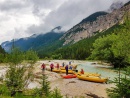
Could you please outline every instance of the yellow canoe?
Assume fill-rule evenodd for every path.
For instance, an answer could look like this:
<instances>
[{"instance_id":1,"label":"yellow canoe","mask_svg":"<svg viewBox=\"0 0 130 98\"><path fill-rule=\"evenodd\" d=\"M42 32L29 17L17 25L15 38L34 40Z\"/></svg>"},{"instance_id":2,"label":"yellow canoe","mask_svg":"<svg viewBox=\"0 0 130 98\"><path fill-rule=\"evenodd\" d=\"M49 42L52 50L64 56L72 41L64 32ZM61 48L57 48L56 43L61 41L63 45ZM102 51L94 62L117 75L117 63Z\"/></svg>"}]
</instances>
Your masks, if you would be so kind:
<instances>
[{"instance_id":1,"label":"yellow canoe","mask_svg":"<svg viewBox=\"0 0 130 98\"><path fill-rule=\"evenodd\" d=\"M65 67L60 67L61 70L65 70Z\"/></svg>"},{"instance_id":2,"label":"yellow canoe","mask_svg":"<svg viewBox=\"0 0 130 98\"><path fill-rule=\"evenodd\" d=\"M73 74L73 70L68 70L69 75L70 74ZM66 70L60 70L61 73L66 73Z\"/></svg>"},{"instance_id":3,"label":"yellow canoe","mask_svg":"<svg viewBox=\"0 0 130 98\"><path fill-rule=\"evenodd\" d=\"M56 72L58 72L56 73L60 72L60 69L54 69L51 71Z\"/></svg>"},{"instance_id":4,"label":"yellow canoe","mask_svg":"<svg viewBox=\"0 0 130 98\"><path fill-rule=\"evenodd\" d=\"M81 75L77 75L77 78L83 80L94 82L102 83L107 82L108 78L105 78L93 76Z\"/></svg>"},{"instance_id":5,"label":"yellow canoe","mask_svg":"<svg viewBox=\"0 0 130 98\"><path fill-rule=\"evenodd\" d=\"M76 72L73 73L77 75L79 74L79 75L83 75L94 76L98 76L96 77L101 76L101 74L95 73L90 73L86 72L83 74L81 74L79 71L78 73Z\"/></svg>"}]
</instances>

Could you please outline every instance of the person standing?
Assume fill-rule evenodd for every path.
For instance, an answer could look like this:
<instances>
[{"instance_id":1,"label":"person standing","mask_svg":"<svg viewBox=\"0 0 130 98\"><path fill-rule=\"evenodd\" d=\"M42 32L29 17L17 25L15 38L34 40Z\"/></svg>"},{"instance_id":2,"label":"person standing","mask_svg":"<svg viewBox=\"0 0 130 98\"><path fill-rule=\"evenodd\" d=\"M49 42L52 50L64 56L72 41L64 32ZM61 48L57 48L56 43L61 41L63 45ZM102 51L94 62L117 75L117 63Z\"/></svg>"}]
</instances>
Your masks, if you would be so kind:
<instances>
[{"instance_id":1,"label":"person standing","mask_svg":"<svg viewBox=\"0 0 130 98\"><path fill-rule=\"evenodd\" d=\"M66 74L67 76L68 74L68 65L65 66Z\"/></svg>"},{"instance_id":2,"label":"person standing","mask_svg":"<svg viewBox=\"0 0 130 98\"><path fill-rule=\"evenodd\" d=\"M58 70L59 68L59 64L58 62L56 67L57 67Z\"/></svg>"},{"instance_id":3,"label":"person standing","mask_svg":"<svg viewBox=\"0 0 130 98\"><path fill-rule=\"evenodd\" d=\"M69 61L69 65L71 65L71 61Z\"/></svg>"},{"instance_id":4,"label":"person standing","mask_svg":"<svg viewBox=\"0 0 130 98\"><path fill-rule=\"evenodd\" d=\"M54 66L54 64L52 63L50 64L51 72L53 70Z\"/></svg>"},{"instance_id":5,"label":"person standing","mask_svg":"<svg viewBox=\"0 0 130 98\"><path fill-rule=\"evenodd\" d=\"M41 65L42 71L46 70L45 69L45 67L46 67L44 63Z\"/></svg>"},{"instance_id":6,"label":"person standing","mask_svg":"<svg viewBox=\"0 0 130 98\"><path fill-rule=\"evenodd\" d=\"M70 65L69 69L72 70L74 68Z\"/></svg>"},{"instance_id":7,"label":"person standing","mask_svg":"<svg viewBox=\"0 0 130 98\"><path fill-rule=\"evenodd\" d=\"M65 63L63 61L62 65L64 68Z\"/></svg>"}]
</instances>

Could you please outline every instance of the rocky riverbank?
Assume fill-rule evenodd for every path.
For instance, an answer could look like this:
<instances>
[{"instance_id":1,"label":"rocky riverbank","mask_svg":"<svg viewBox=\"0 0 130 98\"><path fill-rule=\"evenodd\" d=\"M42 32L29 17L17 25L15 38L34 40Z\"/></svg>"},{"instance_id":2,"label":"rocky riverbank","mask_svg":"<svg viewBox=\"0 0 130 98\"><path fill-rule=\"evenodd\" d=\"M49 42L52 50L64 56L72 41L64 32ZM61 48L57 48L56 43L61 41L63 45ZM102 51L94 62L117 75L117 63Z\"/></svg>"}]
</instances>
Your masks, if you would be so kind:
<instances>
[{"instance_id":1,"label":"rocky riverbank","mask_svg":"<svg viewBox=\"0 0 130 98\"><path fill-rule=\"evenodd\" d=\"M60 75L64 73L58 73L52 72L45 70L45 73L48 77L48 81L50 81L50 85L51 89L52 90L57 87L60 91L63 96L69 96L69 98L72 98L76 96L78 98L80 98L80 96L84 96L86 98L108 98L106 91L106 89L111 87L114 85L110 84L100 83L96 83L92 82L79 80L78 78L68 79L63 79ZM39 81L41 76L42 76L42 72L41 67L42 63L45 63L48 68L51 63L53 63L55 66L58 62L60 65L64 62L66 64L70 63L69 62L69 60L40 60L42 61L38 61L34 66L35 70L34 71L35 81L30 83L28 86L29 89L42 86L37 82ZM4 76L8 67L7 68L4 64L0 66L0 76ZM79 65L84 63L88 61L82 61L74 60L70 62L73 64L71 65ZM93 97L96 96L98 97ZM92 65L93 67L93 64Z\"/></svg>"},{"instance_id":2,"label":"rocky riverbank","mask_svg":"<svg viewBox=\"0 0 130 98\"><path fill-rule=\"evenodd\" d=\"M62 79L60 75L61 75L61 73L57 73L48 71L46 69L45 73L47 74L48 78L49 82L50 80L50 85L51 89L53 89L57 87L59 89L60 89L62 95L67 96L69 96L69 98L73 98L71 97L77 96L77 98L81 97L79 96L84 96L86 98L95 98L93 97L91 96L97 96L96 98L108 98L106 91L106 89L111 87L114 85L110 84L100 83L96 83L92 82L79 80L78 78L68 79ZM41 69L40 67L42 63L44 63L48 66L50 63L54 63L55 66L57 63L62 64L62 62L65 62L66 64L70 61L66 60L54 60L52 61L39 61L35 67L35 73L39 73L40 76ZM81 64L87 62L85 61L78 61L74 60L76 61L72 61L72 64L76 65Z\"/></svg>"}]
</instances>

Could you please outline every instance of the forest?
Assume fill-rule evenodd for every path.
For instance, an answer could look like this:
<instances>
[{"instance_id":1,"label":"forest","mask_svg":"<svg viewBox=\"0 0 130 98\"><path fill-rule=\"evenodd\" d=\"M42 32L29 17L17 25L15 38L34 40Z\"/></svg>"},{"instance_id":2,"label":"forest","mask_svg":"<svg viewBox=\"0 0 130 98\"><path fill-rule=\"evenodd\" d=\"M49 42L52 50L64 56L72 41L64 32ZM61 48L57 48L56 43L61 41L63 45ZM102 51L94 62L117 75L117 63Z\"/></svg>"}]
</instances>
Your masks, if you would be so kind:
<instances>
[{"instance_id":1,"label":"forest","mask_svg":"<svg viewBox=\"0 0 130 98\"><path fill-rule=\"evenodd\" d=\"M52 58L55 59L68 59L85 60L85 59L92 60L99 60L108 62L112 64L115 68L121 66L119 67L124 67L128 65L129 65L130 61L130 46L129 48L130 40L130 27L129 29L130 21L129 22L128 17L125 17L125 22L122 24L120 24L116 25L109 29L103 32L95 32L95 35L89 38L84 39L72 45L65 46L62 48L58 49L53 53Z\"/></svg>"}]
</instances>

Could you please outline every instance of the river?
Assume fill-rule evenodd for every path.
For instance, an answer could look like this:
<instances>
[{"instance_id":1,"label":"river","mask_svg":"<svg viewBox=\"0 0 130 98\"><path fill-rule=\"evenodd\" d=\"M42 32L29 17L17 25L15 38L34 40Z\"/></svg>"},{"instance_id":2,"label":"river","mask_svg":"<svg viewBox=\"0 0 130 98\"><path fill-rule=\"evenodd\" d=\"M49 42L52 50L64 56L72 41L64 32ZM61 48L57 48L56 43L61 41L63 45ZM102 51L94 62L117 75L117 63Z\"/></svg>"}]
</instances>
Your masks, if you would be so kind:
<instances>
[{"instance_id":1,"label":"river","mask_svg":"<svg viewBox=\"0 0 130 98\"><path fill-rule=\"evenodd\" d=\"M95 63L93 65L93 62L87 62L89 61L82 63L77 66L77 70L81 70L81 68L83 68L85 72L96 73L102 74L100 75L103 77L108 77L109 79L110 80L111 80L118 76L118 73L114 70L113 70L111 66L108 66Z\"/></svg>"}]
</instances>

